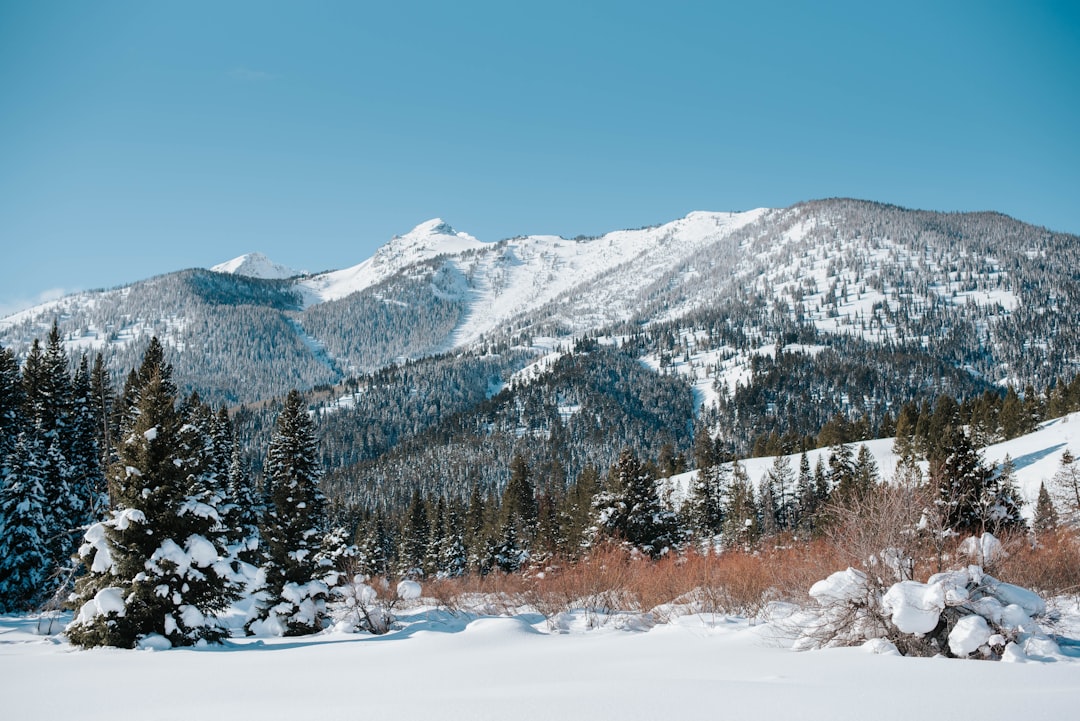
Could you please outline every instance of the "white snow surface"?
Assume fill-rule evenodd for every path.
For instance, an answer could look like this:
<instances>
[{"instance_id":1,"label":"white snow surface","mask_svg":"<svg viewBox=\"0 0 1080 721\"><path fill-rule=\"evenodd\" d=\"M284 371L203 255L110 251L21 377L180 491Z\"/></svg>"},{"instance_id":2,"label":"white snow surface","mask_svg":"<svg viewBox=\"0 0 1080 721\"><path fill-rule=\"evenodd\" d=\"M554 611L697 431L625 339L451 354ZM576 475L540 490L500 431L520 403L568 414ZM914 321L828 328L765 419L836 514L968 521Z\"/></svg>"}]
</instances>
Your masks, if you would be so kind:
<instances>
[{"instance_id":1,"label":"white snow surface","mask_svg":"<svg viewBox=\"0 0 1080 721\"><path fill-rule=\"evenodd\" d=\"M0 681L6 717L47 721L71 718L75 698L79 721L114 721L120 708L137 702L141 719L257 719L291 721L316 715L327 718L383 717L405 720L675 719L713 717L733 718L909 721L929 709L942 718L970 716L974 703L981 721L1073 717L1080 697L1080 663L1059 653L1050 664L1014 648L1009 659L1028 663L994 663L897 657L887 643L798 653L775 627L732 617L690 614L666 624L643 623L596 626L579 612L563 619L555 631L537 614L490 617L414 604L399 612L394 629L384 637L328 631L308 638L234 637L223 646L169 650L159 637L146 639L139 650L75 650L60 637L34 635L37 618L0 616ZM908 702L889 702L903 688ZM992 688L993 702L978 703Z\"/></svg>"},{"instance_id":2,"label":"white snow surface","mask_svg":"<svg viewBox=\"0 0 1080 721\"><path fill-rule=\"evenodd\" d=\"M284 265L276 263L260 252L254 252L243 255L210 268L211 271L263 279L284 279L294 277L303 274L303 271L299 271Z\"/></svg>"}]
</instances>

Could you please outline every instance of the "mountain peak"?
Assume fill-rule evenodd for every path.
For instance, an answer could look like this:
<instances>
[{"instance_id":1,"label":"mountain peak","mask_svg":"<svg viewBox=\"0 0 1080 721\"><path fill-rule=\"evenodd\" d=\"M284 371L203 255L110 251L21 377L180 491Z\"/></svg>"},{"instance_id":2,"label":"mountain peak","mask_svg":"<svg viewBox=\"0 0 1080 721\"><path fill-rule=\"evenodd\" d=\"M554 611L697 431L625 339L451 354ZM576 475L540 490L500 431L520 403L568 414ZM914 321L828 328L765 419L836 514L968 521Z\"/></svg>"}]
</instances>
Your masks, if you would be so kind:
<instances>
[{"instance_id":1,"label":"mountain peak","mask_svg":"<svg viewBox=\"0 0 1080 721\"><path fill-rule=\"evenodd\" d=\"M299 271L283 265L275 263L262 253L252 252L214 266L209 269L215 272L239 275L263 279L281 279L293 277L303 274L303 271Z\"/></svg>"},{"instance_id":2,"label":"mountain peak","mask_svg":"<svg viewBox=\"0 0 1080 721\"><path fill-rule=\"evenodd\" d=\"M441 218L433 218L419 224L405 235L450 235L457 236L458 232L451 225Z\"/></svg>"},{"instance_id":3,"label":"mountain peak","mask_svg":"<svg viewBox=\"0 0 1080 721\"><path fill-rule=\"evenodd\" d=\"M434 218L419 224L403 235L396 236L375 255L391 256L398 259L404 256L429 257L446 253L454 253L483 247L483 243L467 233L457 231L451 225L441 218Z\"/></svg>"}]
</instances>

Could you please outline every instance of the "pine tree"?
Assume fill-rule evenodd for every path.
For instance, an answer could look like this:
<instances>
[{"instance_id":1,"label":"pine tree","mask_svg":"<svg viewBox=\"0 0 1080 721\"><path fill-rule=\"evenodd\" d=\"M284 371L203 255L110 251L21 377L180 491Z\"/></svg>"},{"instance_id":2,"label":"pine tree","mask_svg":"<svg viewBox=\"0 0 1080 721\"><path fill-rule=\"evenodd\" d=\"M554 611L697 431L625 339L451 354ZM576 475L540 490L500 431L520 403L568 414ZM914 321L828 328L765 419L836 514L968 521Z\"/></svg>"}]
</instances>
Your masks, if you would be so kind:
<instances>
[{"instance_id":1,"label":"pine tree","mask_svg":"<svg viewBox=\"0 0 1080 721\"><path fill-rule=\"evenodd\" d=\"M877 463L867 445L861 444L856 455L854 467L855 475L854 479L856 492L863 497L871 492L880 480Z\"/></svg>"},{"instance_id":2,"label":"pine tree","mask_svg":"<svg viewBox=\"0 0 1080 721\"><path fill-rule=\"evenodd\" d=\"M498 565L506 572L516 572L530 556L530 550L536 534L538 515L538 508L533 485L530 479L531 471L521 454L516 454L511 463L511 475L503 494L498 557Z\"/></svg>"},{"instance_id":3,"label":"pine tree","mask_svg":"<svg viewBox=\"0 0 1080 721\"><path fill-rule=\"evenodd\" d=\"M677 547L682 540L674 512L662 509L656 483L631 449L623 449L609 476L608 488L598 494L594 502L598 531L621 540L640 551L655 557Z\"/></svg>"},{"instance_id":4,"label":"pine tree","mask_svg":"<svg viewBox=\"0 0 1080 721\"><path fill-rule=\"evenodd\" d=\"M805 452L800 455L797 488L797 503L795 508L794 527L802 538L808 536L815 530L815 517L819 506L817 494L815 490L814 476L811 472L808 458Z\"/></svg>"},{"instance_id":5,"label":"pine tree","mask_svg":"<svg viewBox=\"0 0 1080 721\"><path fill-rule=\"evenodd\" d=\"M316 444L314 424L308 414L306 404L298 391L293 390L287 396L268 449L264 470L271 488L271 504L267 511L261 535L266 551L266 559L262 568L265 580L261 590L256 620L266 631L291 636L314 633L321 629L329 587L325 579L330 569L319 562L327 527L324 496L318 487L321 474ZM249 630L256 626L249 622Z\"/></svg>"},{"instance_id":6,"label":"pine tree","mask_svg":"<svg viewBox=\"0 0 1080 721\"><path fill-rule=\"evenodd\" d=\"M99 444L99 429L102 422L95 400L87 356L83 354L72 382L72 407L68 455L70 466L70 487L73 494L80 498L72 507L78 510L71 520L79 525L83 525L100 516L107 503L106 485L103 468L101 463L102 455Z\"/></svg>"},{"instance_id":7,"label":"pine tree","mask_svg":"<svg viewBox=\"0 0 1080 721\"><path fill-rule=\"evenodd\" d=\"M459 577L467 571L468 561L464 538L465 534L464 516L460 502L453 501L448 504L440 558L440 566L442 575L450 578Z\"/></svg>"},{"instance_id":8,"label":"pine tree","mask_svg":"<svg viewBox=\"0 0 1080 721\"><path fill-rule=\"evenodd\" d=\"M144 358L143 384L130 388L132 404L117 453L118 460L109 473L117 507L106 521L91 526L79 551L89 570L76 584L75 603L79 613L66 632L73 643L82 646L105 645L131 647L146 635L158 634L177 646L222 639L228 633L215 617L238 595L228 566L220 563L223 551L214 541L221 529L217 510L200 491L200 459L190 451L193 440L176 405L170 366L148 364Z\"/></svg>"},{"instance_id":9,"label":"pine tree","mask_svg":"<svg viewBox=\"0 0 1080 721\"><path fill-rule=\"evenodd\" d=\"M15 450L20 427L24 424L22 416L23 392L18 364L13 353L7 349L0 347L0 483L4 476L4 471L9 457Z\"/></svg>"},{"instance_id":10,"label":"pine tree","mask_svg":"<svg viewBox=\"0 0 1080 721\"><path fill-rule=\"evenodd\" d=\"M685 511L686 517L686 524L698 538L710 539L720 532L723 520L723 497L728 485L728 474L726 466L717 462L708 466L700 467L691 482Z\"/></svg>"},{"instance_id":11,"label":"pine tree","mask_svg":"<svg viewBox=\"0 0 1080 721\"><path fill-rule=\"evenodd\" d=\"M26 423L39 438L45 452L41 469L43 490L46 498L47 550L50 560L50 577L58 579L67 575L64 571L78 546L79 529L88 521L89 511L87 497L75 488L74 479L79 464L72 454L76 443L74 438L72 389L67 358L55 320L43 352L35 339L23 368L24 412Z\"/></svg>"},{"instance_id":12,"label":"pine tree","mask_svg":"<svg viewBox=\"0 0 1080 721\"><path fill-rule=\"evenodd\" d=\"M251 475L244 466L239 445L233 444L228 474L227 489L228 507L223 509L223 522L228 530L229 536L230 554L235 556L239 562L255 566L260 565L262 560L260 550L261 542L259 529L263 521L263 507L261 503Z\"/></svg>"},{"instance_id":13,"label":"pine tree","mask_svg":"<svg viewBox=\"0 0 1080 721\"><path fill-rule=\"evenodd\" d=\"M1034 518L1033 527L1037 538L1041 538L1056 532L1058 528L1058 520L1057 513L1045 483L1040 483Z\"/></svg>"},{"instance_id":14,"label":"pine tree","mask_svg":"<svg viewBox=\"0 0 1080 721\"><path fill-rule=\"evenodd\" d=\"M444 496L439 496L432 509L432 514L429 520L430 533L424 559L423 569L425 577L436 577L440 575L443 548L446 541L446 502Z\"/></svg>"},{"instance_id":15,"label":"pine tree","mask_svg":"<svg viewBox=\"0 0 1080 721\"><path fill-rule=\"evenodd\" d=\"M99 351L95 358L90 377L91 395L93 410L92 415L97 421L96 440L101 456L100 467L105 470L113 460L110 456L116 434L114 410L115 400L111 377L105 363L103 356Z\"/></svg>"},{"instance_id":16,"label":"pine tree","mask_svg":"<svg viewBox=\"0 0 1080 721\"><path fill-rule=\"evenodd\" d=\"M798 501L798 481L788 456L779 455L774 457L773 463L765 478L763 489L762 509L765 534L779 530L792 530L795 526L796 508ZM769 521L769 508L766 504L766 500L774 509L773 521ZM766 488L768 492L768 499L764 498Z\"/></svg>"},{"instance_id":17,"label":"pine tree","mask_svg":"<svg viewBox=\"0 0 1080 721\"><path fill-rule=\"evenodd\" d=\"M431 531L427 507L418 489L415 488L406 514L405 523L402 529L398 553L398 572L400 576L408 578L413 577L422 577L424 562L427 557Z\"/></svg>"},{"instance_id":18,"label":"pine tree","mask_svg":"<svg viewBox=\"0 0 1080 721\"><path fill-rule=\"evenodd\" d=\"M1027 526L1021 514L1022 500L1016 488L1015 479L1015 466L1010 456L1007 454L1001 465L996 469L996 473L989 474L979 502L981 523L985 529L996 534L1011 530L1020 530Z\"/></svg>"},{"instance_id":19,"label":"pine tree","mask_svg":"<svg viewBox=\"0 0 1080 721\"><path fill-rule=\"evenodd\" d=\"M588 546L590 524L592 509L592 501L597 492L599 483L599 474L595 466L587 466L578 476L563 499L558 512L560 536L557 552L565 558L574 559Z\"/></svg>"},{"instance_id":20,"label":"pine tree","mask_svg":"<svg viewBox=\"0 0 1080 721\"><path fill-rule=\"evenodd\" d=\"M986 530L982 503L991 472L986 466L964 430L954 428L950 436L941 446L945 459L932 463L931 476L936 482L938 493L938 503L942 510L946 527L957 531L980 532Z\"/></svg>"},{"instance_id":21,"label":"pine tree","mask_svg":"<svg viewBox=\"0 0 1080 721\"><path fill-rule=\"evenodd\" d=\"M724 520L722 529L723 543L726 548L739 548L748 549L760 538L761 528L758 504L755 499L753 487L741 463L734 461L730 485L726 495L724 513Z\"/></svg>"},{"instance_id":22,"label":"pine tree","mask_svg":"<svg viewBox=\"0 0 1080 721\"><path fill-rule=\"evenodd\" d=\"M854 456L849 445L840 444L834 446L830 449L829 464L829 484L832 492L841 503L855 496L857 489L857 482Z\"/></svg>"},{"instance_id":23,"label":"pine tree","mask_svg":"<svg viewBox=\"0 0 1080 721\"><path fill-rule=\"evenodd\" d=\"M358 569L361 574L370 578L384 576L388 573L390 560L392 555L392 541L389 536L384 517L380 511L375 514L373 521L369 518L366 523L361 524L356 536Z\"/></svg>"},{"instance_id":24,"label":"pine tree","mask_svg":"<svg viewBox=\"0 0 1080 721\"><path fill-rule=\"evenodd\" d=\"M1051 480L1050 494L1058 509L1060 520L1072 526L1080 526L1080 467L1070 450L1066 449L1061 456L1059 468Z\"/></svg>"},{"instance_id":25,"label":"pine tree","mask_svg":"<svg viewBox=\"0 0 1080 721\"><path fill-rule=\"evenodd\" d=\"M23 433L18 438L11 456L10 470L0 479L0 533L0 612L16 612L27 611L38 605L47 589L46 582L52 563L48 550L46 535L49 531L46 518L46 502L42 480L42 451L35 435Z\"/></svg>"}]
</instances>

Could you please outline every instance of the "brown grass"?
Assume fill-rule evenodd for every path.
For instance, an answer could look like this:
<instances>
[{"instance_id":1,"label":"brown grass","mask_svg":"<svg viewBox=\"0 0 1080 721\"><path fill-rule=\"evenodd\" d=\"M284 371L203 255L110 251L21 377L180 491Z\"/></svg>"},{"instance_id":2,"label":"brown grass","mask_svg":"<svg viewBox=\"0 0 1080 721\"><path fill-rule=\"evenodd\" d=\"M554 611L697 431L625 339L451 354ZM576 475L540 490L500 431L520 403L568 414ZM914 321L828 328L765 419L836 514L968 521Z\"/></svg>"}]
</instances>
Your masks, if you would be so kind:
<instances>
[{"instance_id":1,"label":"brown grass","mask_svg":"<svg viewBox=\"0 0 1080 721\"><path fill-rule=\"evenodd\" d=\"M1040 538L1038 544L1032 544L1026 537L1004 544L1009 556L998 562L993 572L1000 580L1032 589L1045 597L1068 595L1080 595L1080 539L1071 533L1060 531Z\"/></svg>"},{"instance_id":2,"label":"brown grass","mask_svg":"<svg viewBox=\"0 0 1080 721\"><path fill-rule=\"evenodd\" d=\"M717 613L755 618L773 601L809 602L807 591L816 582L850 565L867 571L882 592L896 580L892 570L873 560L888 547L914 560L904 571L904 577L924 581L935 572L974 562L956 551L960 538L910 532L927 507L917 495L902 489L888 489L831 511L831 521L824 538L808 542L783 536L769 539L756 550L701 553L692 550L653 560L613 543L594 548L587 557L577 561L551 561L542 568L515 575L496 573L425 582L425 595L449 609L508 615L531 609L549 618L577 608L590 614L651 613L659 622L684 613ZM1063 532L1042 537L1035 545L1025 533L1001 539L1008 555L985 569L1002 580L1033 589L1046 597L1080 594L1080 539L1074 534Z\"/></svg>"},{"instance_id":3,"label":"brown grass","mask_svg":"<svg viewBox=\"0 0 1080 721\"><path fill-rule=\"evenodd\" d=\"M837 568L838 556L828 544L820 541L808 544L798 543L754 552L728 551L718 554L689 551L679 555L672 554L654 561L613 544L598 547L587 557L574 563L552 564L530 575L494 573L425 582L425 595L451 611L474 610L489 613L517 613L529 607L549 618L577 608L592 614L651 613L660 621L682 613L716 613L755 617L773 600L804 602L808 587Z\"/></svg>"}]
</instances>

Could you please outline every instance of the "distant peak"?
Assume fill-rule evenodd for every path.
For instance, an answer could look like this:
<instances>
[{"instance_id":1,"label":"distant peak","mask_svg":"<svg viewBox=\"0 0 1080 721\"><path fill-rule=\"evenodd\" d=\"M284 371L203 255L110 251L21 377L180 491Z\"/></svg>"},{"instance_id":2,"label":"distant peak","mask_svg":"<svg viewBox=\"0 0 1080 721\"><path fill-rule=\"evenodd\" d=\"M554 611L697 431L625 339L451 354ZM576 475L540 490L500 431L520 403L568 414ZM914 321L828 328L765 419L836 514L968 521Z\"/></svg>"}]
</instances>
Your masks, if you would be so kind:
<instances>
[{"instance_id":1,"label":"distant peak","mask_svg":"<svg viewBox=\"0 0 1080 721\"><path fill-rule=\"evenodd\" d=\"M252 252L214 266L209 269L215 272L239 275L263 279L280 279L292 277L303 274L302 272L274 262L265 255L259 252Z\"/></svg>"},{"instance_id":2,"label":"distant peak","mask_svg":"<svg viewBox=\"0 0 1080 721\"><path fill-rule=\"evenodd\" d=\"M441 218L434 218L417 225L409 234L446 235L458 235L458 232L448 223Z\"/></svg>"}]
</instances>

